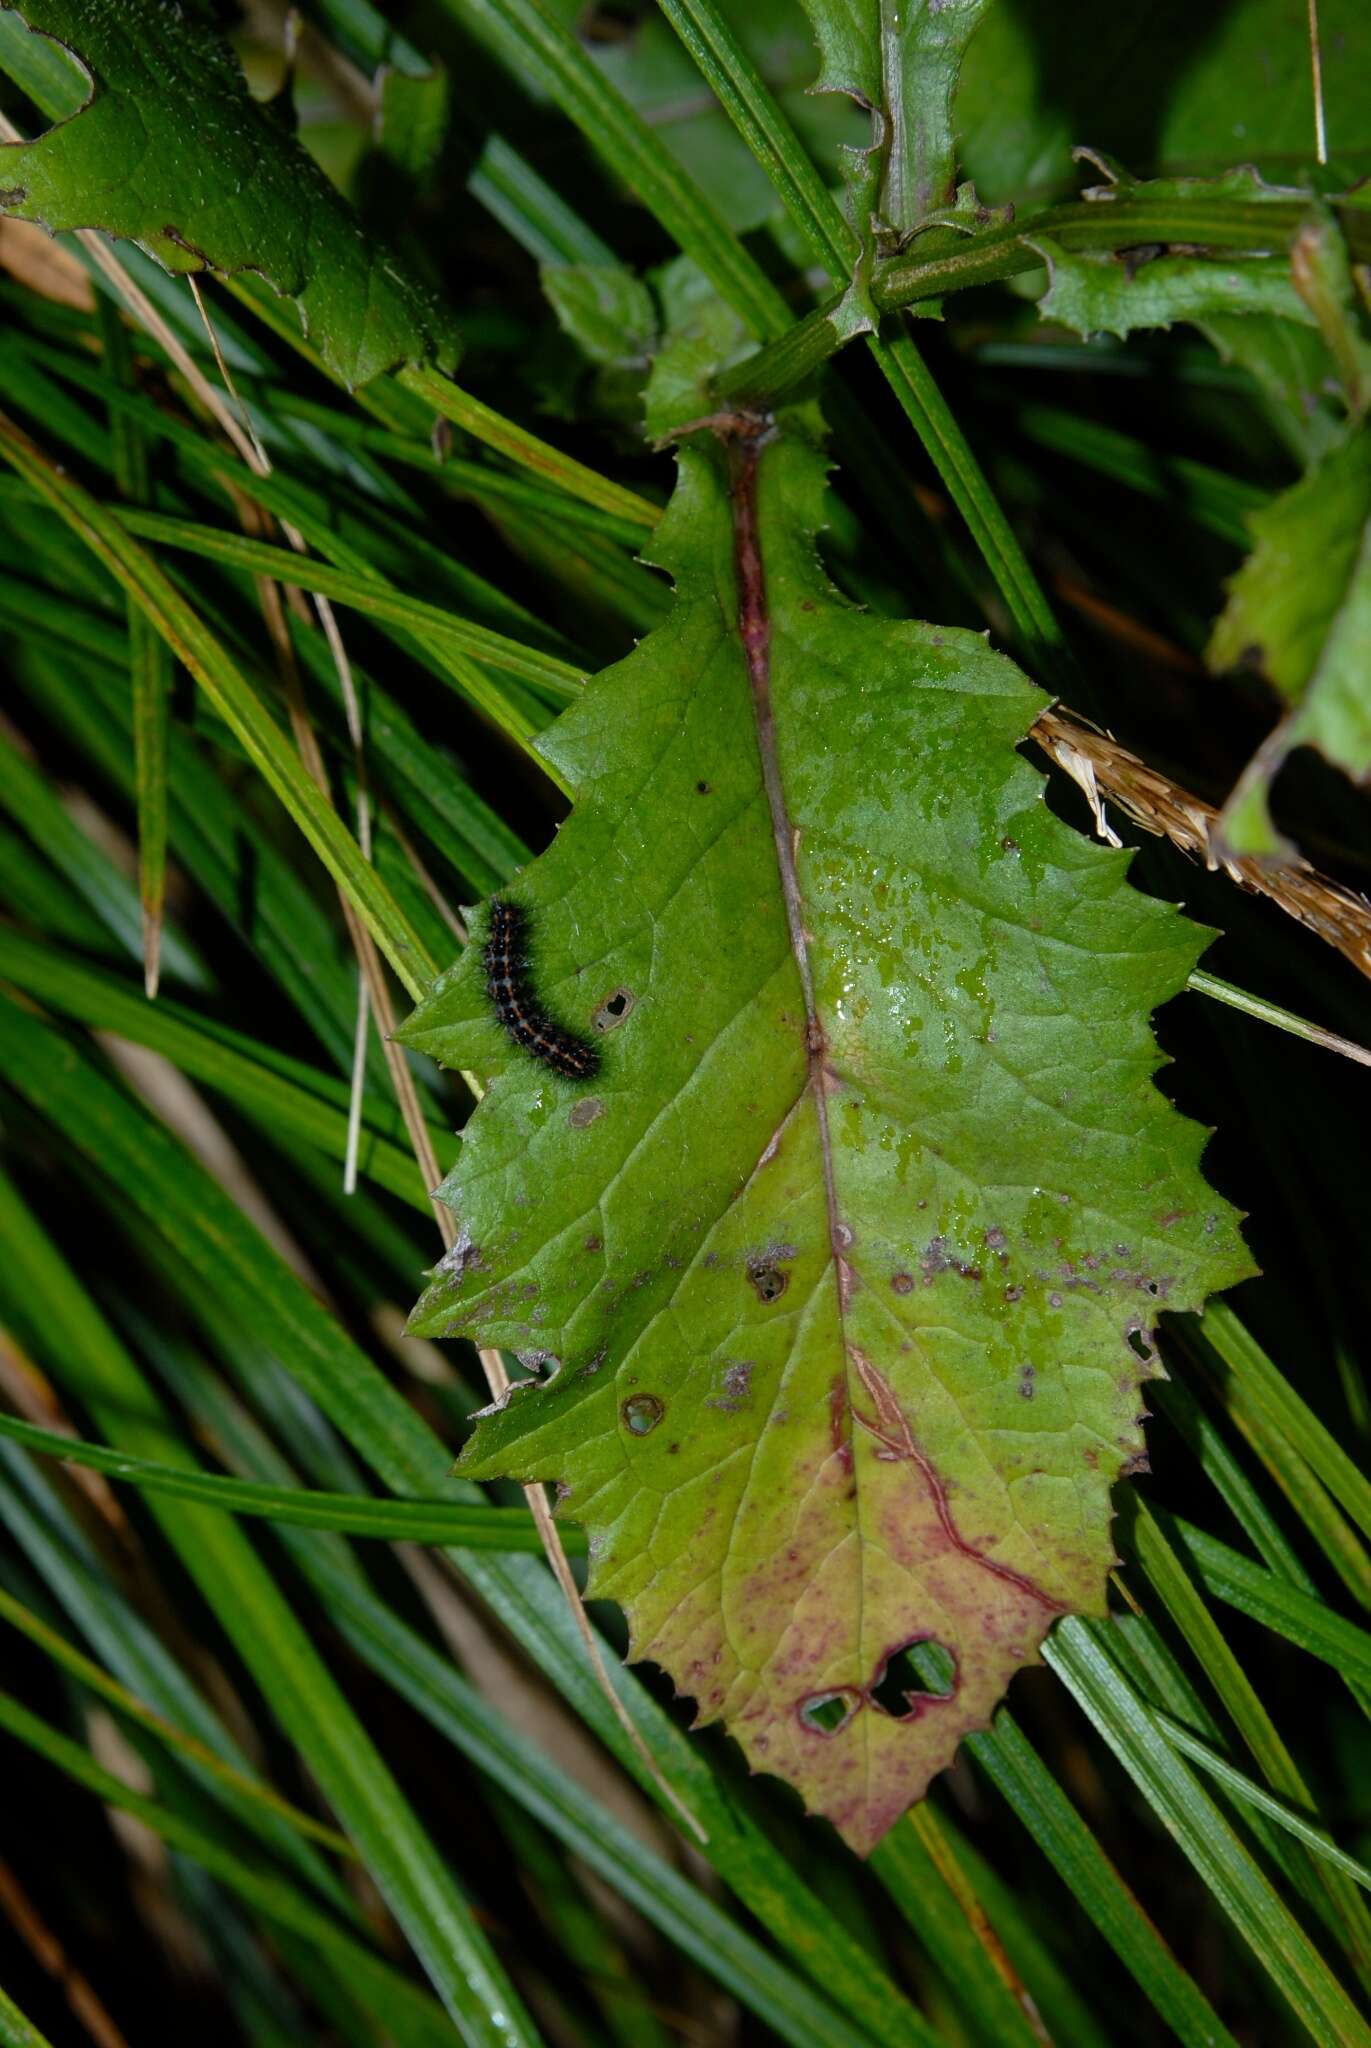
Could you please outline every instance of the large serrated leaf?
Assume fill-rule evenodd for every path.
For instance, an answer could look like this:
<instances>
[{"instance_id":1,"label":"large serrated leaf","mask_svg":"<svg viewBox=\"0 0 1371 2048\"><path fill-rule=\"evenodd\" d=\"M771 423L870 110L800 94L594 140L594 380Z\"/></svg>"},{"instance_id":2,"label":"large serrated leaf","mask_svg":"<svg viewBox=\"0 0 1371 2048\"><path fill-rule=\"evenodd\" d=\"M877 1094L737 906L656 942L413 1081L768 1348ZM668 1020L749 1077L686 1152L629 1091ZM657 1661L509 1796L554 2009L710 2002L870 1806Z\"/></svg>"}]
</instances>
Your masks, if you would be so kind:
<instances>
[{"instance_id":1,"label":"large serrated leaf","mask_svg":"<svg viewBox=\"0 0 1371 2048\"><path fill-rule=\"evenodd\" d=\"M425 290L360 222L320 169L271 110L253 100L232 51L178 6L126 0L116 7L85 0L0 0L35 33L64 45L89 77L86 104L31 142L0 144L0 211L57 230L96 228L136 242L172 271L258 271L278 292L296 299L311 339L332 371L353 386L404 363L433 358L450 365L457 353L456 332Z\"/></svg>"},{"instance_id":2,"label":"large serrated leaf","mask_svg":"<svg viewBox=\"0 0 1371 2048\"><path fill-rule=\"evenodd\" d=\"M493 1077L444 1190L462 1230L413 1317L416 1331L504 1345L551 1368L479 1423L464 1469L561 1482L564 1512L589 1528L593 1590L628 1610L634 1656L657 1659L710 1720L723 1717L755 1767L780 1773L866 1851L987 1716L1062 1610L1103 1608L1112 1480L1142 1457L1139 1391L1157 1309L1190 1307L1249 1270L1233 1214L1200 1177L1202 1134L1156 1090L1149 1011L1181 986L1206 936L1125 883L1126 857L1075 836L1045 809L1040 781L1014 752L1042 699L977 635L863 616L834 595L814 557L823 499L821 457L793 426L780 436L690 444L656 550L678 585L674 613L539 742L579 798L555 845L513 885L531 931L530 975L542 1010L600 1048L598 1076L578 1085L539 1065L500 1025L476 942L405 1027L409 1044ZM892 1697L886 1674L905 1646L932 1640L952 1655L950 1690Z\"/></svg>"}]
</instances>

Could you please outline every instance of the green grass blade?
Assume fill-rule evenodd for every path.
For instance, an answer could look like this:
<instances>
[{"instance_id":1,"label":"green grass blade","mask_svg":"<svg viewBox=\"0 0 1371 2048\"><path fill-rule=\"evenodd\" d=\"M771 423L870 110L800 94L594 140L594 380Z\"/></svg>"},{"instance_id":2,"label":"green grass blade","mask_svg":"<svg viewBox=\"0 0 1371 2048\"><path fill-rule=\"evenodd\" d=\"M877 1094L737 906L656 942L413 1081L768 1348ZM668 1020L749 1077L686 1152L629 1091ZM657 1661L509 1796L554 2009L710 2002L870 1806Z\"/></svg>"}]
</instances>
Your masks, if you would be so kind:
<instances>
[{"instance_id":1,"label":"green grass blade","mask_svg":"<svg viewBox=\"0 0 1371 2048\"><path fill-rule=\"evenodd\" d=\"M1137 1985L1186 2048L1238 2048L1195 1981L1182 1969L1153 1924L1007 1710L1001 1708L989 1733L970 1736L967 1744L977 1764L1015 1810L1031 1836L1057 1870L1086 1918L1094 1925L1132 1975Z\"/></svg>"},{"instance_id":2,"label":"green grass blade","mask_svg":"<svg viewBox=\"0 0 1371 2048\"><path fill-rule=\"evenodd\" d=\"M946 1983L976 2042L999 2048L1039 2048L1040 2040L1021 2005L1014 1998L928 1846L925 1830L938 1824L926 1804L905 1817L876 1848L870 1860L873 1869Z\"/></svg>"},{"instance_id":3,"label":"green grass blade","mask_svg":"<svg viewBox=\"0 0 1371 2048\"><path fill-rule=\"evenodd\" d=\"M172 1255L167 1272L215 1344L232 1332L235 1366L251 1355L252 1340L270 1328L272 1350L383 1481L397 1494L432 1496L449 1478L452 1454L194 1160L91 1065L14 1007L0 1001L0 1068L10 1085L30 1097L97 1169L98 1185L125 1215L135 1210ZM666 1780L702 1824L709 1859L771 1934L873 2038L922 2044L928 2038L923 2022L857 1943L828 1921L806 1885L715 1777L708 1761L628 1671L611 1667L612 1680ZM459 1571L621 1762L656 1800L663 1796L609 1707L559 1589L541 1562L487 1552L449 1552Z\"/></svg>"},{"instance_id":4,"label":"green grass blade","mask_svg":"<svg viewBox=\"0 0 1371 2048\"><path fill-rule=\"evenodd\" d=\"M1284 1435L1365 1536L1371 1541L1371 1480L1359 1470L1327 1427L1321 1423L1226 1304L1219 1301L1206 1314L1198 1340L1233 1378L1240 1397L1266 1427Z\"/></svg>"},{"instance_id":5,"label":"green grass blade","mask_svg":"<svg viewBox=\"0 0 1371 2048\"><path fill-rule=\"evenodd\" d=\"M338 1161L346 1155L348 1089L342 1081L164 999L154 1009L118 977L6 928L0 928L0 978L65 1016L158 1052L185 1074L215 1090L260 1121L267 1131L292 1133ZM366 1099L358 1171L427 1216L431 1207L410 1149L387 1134L399 1127L393 1107ZM450 1157L453 1142L446 1126L434 1120L429 1129L441 1160Z\"/></svg>"},{"instance_id":6,"label":"green grass blade","mask_svg":"<svg viewBox=\"0 0 1371 2048\"><path fill-rule=\"evenodd\" d=\"M1187 1442L1256 1551L1276 1577L1309 1596L1317 1597L1317 1586L1222 1435L1218 1426L1176 1377L1153 1386L1152 1400ZM1345 1673L1347 1685L1365 1713L1371 1714L1371 1687ZM1319 1506L1325 1521L1338 1513L1314 1480L1310 1489L1321 1496ZM1351 1530L1344 1530L1349 1545L1356 1542Z\"/></svg>"},{"instance_id":7,"label":"green grass blade","mask_svg":"<svg viewBox=\"0 0 1371 2048\"><path fill-rule=\"evenodd\" d=\"M356 995L354 959L324 901L318 871L293 861L255 811L247 793L233 788L190 735L173 726L170 753L170 797L178 862L240 943L227 956L235 972L252 965L275 981L342 1073L350 1069ZM34 679L33 694L41 690L52 716L60 715L69 740L116 789L132 790L129 706L122 679L51 663ZM389 1085L379 1051L368 1067L368 1081L377 1091ZM164 933L164 965L170 965L174 932Z\"/></svg>"},{"instance_id":8,"label":"green grass blade","mask_svg":"<svg viewBox=\"0 0 1371 2048\"><path fill-rule=\"evenodd\" d=\"M102 1445L73 1439L0 1413L0 1434L31 1450L99 1472L148 1492L200 1503L229 1514L243 1514L296 1527L416 1543L541 1554L542 1542L530 1513L526 1509L461 1504L438 1500L390 1501L298 1488L271 1487L220 1475L173 1468ZM571 1554L584 1554L584 1540L579 1531L567 1528L563 1544Z\"/></svg>"},{"instance_id":9,"label":"green grass blade","mask_svg":"<svg viewBox=\"0 0 1371 2048\"><path fill-rule=\"evenodd\" d=\"M216 1752L160 1716L11 1595L0 1588L0 1617L26 1636L81 1685L139 1723L159 1741L194 1761L203 1771L218 1779L240 1799L258 1804L292 1828L345 1857L356 1855L352 1845L335 1831L298 1808L258 1780L226 1763ZM12 1420L0 1416L0 1424Z\"/></svg>"},{"instance_id":10,"label":"green grass blade","mask_svg":"<svg viewBox=\"0 0 1371 2048\"><path fill-rule=\"evenodd\" d=\"M1091 1994L1104 2005L1088 1963L1091 1944L1073 1918L1069 1939L1050 1947L1048 1936L1055 1931L1045 1901L1007 1882L960 1832L955 1838L955 1854L1053 2042L1071 2044L1071 2048L1117 2048L1116 2016L1111 2007L1106 2018L1099 2017L1088 2002Z\"/></svg>"},{"instance_id":11,"label":"green grass blade","mask_svg":"<svg viewBox=\"0 0 1371 2048\"><path fill-rule=\"evenodd\" d=\"M553 484L558 490L640 528L652 529L660 515L661 507L583 465L494 410L433 369L416 365L399 374L401 383L443 417L519 466Z\"/></svg>"},{"instance_id":12,"label":"green grass blade","mask_svg":"<svg viewBox=\"0 0 1371 2048\"><path fill-rule=\"evenodd\" d=\"M0 733L0 807L23 830L130 956L142 960L142 919L136 891L88 837L56 796L48 780L16 749L5 735ZM167 948L168 963L179 979L194 987L205 986L206 973L186 947Z\"/></svg>"},{"instance_id":13,"label":"green grass blade","mask_svg":"<svg viewBox=\"0 0 1371 2048\"><path fill-rule=\"evenodd\" d=\"M572 702L586 679L581 671L551 655L456 616L441 607L394 592L376 577L363 577L278 546L200 524L130 507L118 510L121 525L133 535L255 575L265 575L324 596L379 621L404 628L422 641L440 641L506 672L535 682L561 702ZM505 729L522 742L530 733L515 732L504 712Z\"/></svg>"},{"instance_id":14,"label":"green grass blade","mask_svg":"<svg viewBox=\"0 0 1371 2048\"><path fill-rule=\"evenodd\" d=\"M612 264L615 253L504 138L489 134L466 184L469 192L536 262Z\"/></svg>"},{"instance_id":15,"label":"green grass blade","mask_svg":"<svg viewBox=\"0 0 1371 2048\"><path fill-rule=\"evenodd\" d=\"M908 2007L904 2024L888 2032L869 2030L844 2000L837 2005L787 1969L595 1801L550 1758L542 1754L402 1621L353 1577L296 1552L353 1647L426 1718L698 1964L721 1982L767 2025L798 2048L856 2048L856 2043L899 2039L931 2045L930 2032Z\"/></svg>"},{"instance_id":16,"label":"green grass blade","mask_svg":"<svg viewBox=\"0 0 1371 2048\"><path fill-rule=\"evenodd\" d=\"M1106 1653L1095 1630L1073 1616L1059 1623L1046 1645L1045 1657L1118 1758L1315 2041L1365 2047L1371 2035L1346 1993L1225 1820L1157 1726L1150 1711Z\"/></svg>"},{"instance_id":17,"label":"green grass blade","mask_svg":"<svg viewBox=\"0 0 1371 2048\"><path fill-rule=\"evenodd\" d=\"M859 239L818 172L795 131L727 19L710 0L659 0L661 9L790 213L835 281L850 273L859 253Z\"/></svg>"},{"instance_id":18,"label":"green grass blade","mask_svg":"<svg viewBox=\"0 0 1371 2048\"><path fill-rule=\"evenodd\" d=\"M434 964L342 823L241 673L150 557L125 534L112 514L69 476L53 468L26 435L0 415L0 452L88 544L124 588L137 599L185 667L194 675L355 908L406 988L417 997L434 976Z\"/></svg>"},{"instance_id":19,"label":"green grass blade","mask_svg":"<svg viewBox=\"0 0 1371 2048\"><path fill-rule=\"evenodd\" d=\"M378 1956L373 1956L327 1914L300 1895L294 1886L262 1864L250 1864L222 1847L217 1839L151 1798L137 1792L99 1765L84 1748L40 1719L8 1694L0 1692L0 1728L47 1760L110 1807L130 1813L171 1846L194 1859L275 1924L310 1941L352 1976L362 1975L374 1984L377 2012L386 2013L390 2001L398 1997L402 2010L409 2002L403 1980ZM452 2043L453 2028L439 2024L427 2028L426 2041ZM460 2036L468 2042L503 2038L497 2034L484 2036L461 2027Z\"/></svg>"},{"instance_id":20,"label":"green grass blade","mask_svg":"<svg viewBox=\"0 0 1371 2048\"><path fill-rule=\"evenodd\" d=\"M1178 1554L1167 1539L1164 1520L1155 1517L1144 1500L1135 1493L1128 1499L1125 1541L1200 1665L1221 1705L1258 1764L1269 1787L1288 1805L1308 1812L1312 1803L1307 1785L1255 1689ZM1366 1976L1371 1958L1371 1915L1345 1876L1317 1860L1302 1868L1297 1861L1293 1873L1297 1887L1330 1917L1358 1969Z\"/></svg>"},{"instance_id":21,"label":"green grass blade","mask_svg":"<svg viewBox=\"0 0 1371 2048\"><path fill-rule=\"evenodd\" d=\"M1179 1517L1167 1523L1174 1540L1195 1570L1206 1591L1362 1683L1371 1685L1371 1632L1339 1617L1318 1597L1295 1587Z\"/></svg>"},{"instance_id":22,"label":"green grass blade","mask_svg":"<svg viewBox=\"0 0 1371 2048\"><path fill-rule=\"evenodd\" d=\"M496 2048L535 2043L537 2036L454 1881L258 1556L233 1521L198 1505L153 1499L150 1506L257 1680L281 1724L310 1766L466 2038ZM0 1181L5 1240L45 1309L43 1332L48 1353L60 1360L62 1382L81 1398L110 1438L137 1454L191 1469L194 1459L147 1383L8 1184ZM32 1028L59 1066L71 1057L39 1026L24 1018L24 1038ZM21 1015L5 1003L6 1022Z\"/></svg>"},{"instance_id":23,"label":"green grass blade","mask_svg":"<svg viewBox=\"0 0 1371 2048\"><path fill-rule=\"evenodd\" d=\"M582 44L535 0L442 0L442 8L491 48L516 79L534 78L582 133L591 147L654 214L681 251L692 258L754 333L763 340L783 332L790 322L785 303L688 175L676 163L631 104L591 61Z\"/></svg>"},{"instance_id":24,"label":"green grass blade","mask_svg":"<svg viewBox=\"0 0 1371 2048\"><path fill-rule=\"evenodd\" d=\"M890 2039L929 2042L915 2014L902 2026L900 2003L891 1996L883 2018L865 2028L830 2006L824 1986L817 1992L736 1923L708 1893L679 1872L568 1774L557 1756L536 1746L503 1710L501 1700L484 1698L391 1604L377 1597L345 1542L283 1530L280 1539L355 1653L467 1757L666 1936L786 2040L854 2043ZM193 1350L171 1346L147 1332L176 1397L243 1471L258 1479L284 1482L291 1475L277 1452ZM549 1577L518 1560L519 1573L560 1601ZM883 1982L868 1961L874 2012ZM261 1391L261 1375L249 1367L252 1391ZM539 1636L525 1635L523 1648L540 1648ZM549 1611L570 1629L563 1605ZM843 1968L847 1951L840 1945L834 1964ZM488 1553L476 1562L503 1569ZM822 1917L817 1900L809 1899L811 1914ZM708 1851L719 1862L717 1837ZM726 1795L720 1811L734 1810Z\"/></svg>"},{"instance_id":25,"label":"green grass blade","mask_svg":"<svg viewBox=\"0 0 1371 2048\"><path fill-rule=\"evenodd\" d=\"M1371 1890L1371 1869L1337 1847L1327 1833L1261 1787L1167 1714L1155 1710L1156 1723L1169 1742L1186 1758L1198 1764L1216 1783L1240 1801L1278 1824L1323 1860L1363 1889Z\"/></svg>"},{"instance_id":26,"label":"green grass blade","mask_svg":"<svg viewBox=\"0 0 1371 2048\"><path fill-rule=\"evenodd\" d=\"M299 1872L313 1891L340 1912L355 1914L356 1909L332 1867L303 1834L279 1819L267 1802L238 1795L237 1780L258 1782L253 1768L201 1690L111 1579L108 1564L34 1465L15 1448L0 1446L0 1520L28 1561L41 1588L45 1617L54 1628L63 1613L105 1670L131 1695L192 1745L217 1759L221 1770L202 1769L189 1749L182 1751L186 1776L228 1814L239 1838L255 1838L280 1862ZM37 1592L29 1592L28 1605L40 1608Z\"/></svg>"},{"instance_id":27,"label":"green grass blade","mask_svg":"<svg viewBox=\"0 0 1371 2048\"><path fill-rule=\"evenodd\" d=\"M0 1986L0 2048L51 2048L47 2038L29 2021Z\"/></svg>"},{"instance_id":28,"label":"green grass blade","mask_svg":"<svg viewBox=\"0 0 1371 2048\"><path fill-rule=\"evenodd\" d=\"M167 784L167 737L173 669L169 649L131 596L127 602L130 682L135 749L139 860L139 891L143 915L144 973L148 997L157 994L165 898L168 819ZM141 428L130 416L115 411L111 417L114 477L120 491L132 504L147 504L150 494L150 467L147 441ZM127 333L113 304L102 294L97 296L97 313L108 372L117 385L130 389L135 379Z\"/></svg>"}]
</instances>

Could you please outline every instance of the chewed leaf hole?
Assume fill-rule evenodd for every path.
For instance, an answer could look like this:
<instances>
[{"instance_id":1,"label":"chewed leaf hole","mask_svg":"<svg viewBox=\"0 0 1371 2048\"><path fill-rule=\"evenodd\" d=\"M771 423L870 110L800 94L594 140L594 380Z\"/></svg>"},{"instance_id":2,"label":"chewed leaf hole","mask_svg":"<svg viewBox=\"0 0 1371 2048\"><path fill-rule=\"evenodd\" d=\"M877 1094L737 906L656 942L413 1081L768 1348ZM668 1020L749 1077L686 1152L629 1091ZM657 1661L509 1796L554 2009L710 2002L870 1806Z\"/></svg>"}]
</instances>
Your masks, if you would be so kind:
<instances>
[{"instance_id":1,"label":"chewed leaf hole","mask_svg":"<svg viewBox=\"0 0 1371 2048\"><path fill-rule=\"evenodd\" d=\"M626 1428L635 1436L644 1436L652 1431L660 1421L665 1411L663 1402L652 1394L636 1394L622 1402L621 1417Z\"/></svg>"},{"instance_id":2,"label":"chewed leaf hole","mask_svg":"<svg viewBox=\"0 0 1371 2048\"><path fill-rule=\"evenodd\" d=\"M803 1726L814 1733L828 1737L835 1735L846 1725L859 1706L861 1697L855 1688L842 1688L811 1694L801 1702L798 1709L799 1717Z\"/></svg>"},{"instance_id":3,"label":"chewed leaf hole","mask_svg":"<svg viewBox=\"0 0 1371 2048\"><path fill-rule=\"evenodd\" d=\"M914 1639L890 1655L881 1674L869 1693L871 1704L895 1720L917 1718L930 1699L950 1699L957 1690L956 1662L951 1652L942 1644L929 1639Z\"/></svg>"},{"instance_id":4,"label":"chewed leaf hole","mask_svg":"<svg viewBox=\"0 0 1371 2048\"><path fill-rule=\"evenodd\" d=\"M1155 1353L1147 1332L1137 1328L1132 1328L1127 1332L1129 1345L1141 1361L1149 1364L1154 1361Z\"/></svg>"},{"instance_id":5,"label":"chewed leaf hole","mask_svg":"<svg viewBox=\"0 0 1371 2048\"><path fill-rule=\"evenodd\" d=\"M777 1299L785 1292L789 1279L788 1272L765 1260L757 1260L749 1263L747 1270L748 1278L761 1300L768 1303Z\"/></svg>"},{"instance_id":6,"label":"chewed leaf hole","mask_svg":"<svg viewBox=\"0 0 1371 2048\"><path fill-rule=\"evenodd\" d=\"M595 1012L592 1019L593 1028L602 1033L612 1032L628 1017L635 1005L637 999L631 990L621 986L604 999Z\"/></svg>"}]
</instances>

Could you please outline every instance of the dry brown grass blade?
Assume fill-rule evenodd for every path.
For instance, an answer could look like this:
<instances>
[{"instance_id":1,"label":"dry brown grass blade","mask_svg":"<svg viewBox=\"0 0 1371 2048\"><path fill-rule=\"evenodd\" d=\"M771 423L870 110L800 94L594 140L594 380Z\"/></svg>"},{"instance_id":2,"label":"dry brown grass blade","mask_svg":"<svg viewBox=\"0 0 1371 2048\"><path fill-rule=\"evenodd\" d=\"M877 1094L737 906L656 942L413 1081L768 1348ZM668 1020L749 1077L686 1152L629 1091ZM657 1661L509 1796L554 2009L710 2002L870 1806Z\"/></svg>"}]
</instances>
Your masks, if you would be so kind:
<instances>
[{"instance_id":1,"label":"dry brown grass blade","mask_svg":"<svg viewBox=\"0 0 1371 2048\"><path fill-rule=\"evenodd\" d=\"M1343 884L1326 877L1298 856L1276 863L1224 853L1217 840L1218 811L1144 763L1108 735L1058 705L1040 714L1028 736L1081 788L1092 808L1101 836L1112 837L1100 801L1107 797L1139 828L1166 839L1212 871L1220 871L1245 892L1268 899L1348 959L1361 973L1371 976L1371 902Z\"/></svg>"},{"instance_id":2,"label":"dry brown grass blade","mask_svg":"<svg viewBox=\"0 0 1371 2048\"><path fill-rule=\"evenodd\" d=\"M85 2037L99 2048L128 2048L128 2044L88 1980L68 1957L61 1943L38 1912L7 1863L0 1861L0 1909L39 1965L59 1985L75 2022L80 2026Z\"/></svg>"},{"instance_id":3,"label":"dry brown grass blade","mask_svg":"<svg viewBox=\"0 0 1371 2048\"><path fill-rule=\"evenodd\" d=\"M0 220L0 268L36 295L85 313L94 309L94 292L87 275L73 255L37 224L5 217Z\"/></svg>"}]
</instances>

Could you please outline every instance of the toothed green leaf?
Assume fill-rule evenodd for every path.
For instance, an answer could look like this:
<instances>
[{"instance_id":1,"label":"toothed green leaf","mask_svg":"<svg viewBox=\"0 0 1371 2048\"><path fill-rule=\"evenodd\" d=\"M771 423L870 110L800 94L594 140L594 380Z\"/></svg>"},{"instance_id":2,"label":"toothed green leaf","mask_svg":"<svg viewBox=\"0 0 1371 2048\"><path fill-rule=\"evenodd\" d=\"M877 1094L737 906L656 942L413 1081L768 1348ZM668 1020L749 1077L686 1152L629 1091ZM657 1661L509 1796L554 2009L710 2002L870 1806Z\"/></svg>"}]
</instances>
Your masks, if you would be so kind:
<instances>
[{"instance_id":1,"label":"toothed green leaf","mask_svg":"<svg viewBox=\"0 0 1371 2048\"><path fill-rule=\"evenodd\" d=\"M580 799L553 847L513 884L531 931L528 977L541 1008L601 1051L595 1080L575 1084L537 1064L493 1013L478 938L406 1027L409 1044L492 1077L443 1192L462 1228L414 1316L415 1330L508 1346L550 1368L480 1423L465 1460L472 1475L555 1479L590 1538L593 1592L625 1605L636 1655L661 1662L708 1721L723 1716L755 1767L782 1774L865 1851L951 1759L1064 1609L1100 1610L1111 1557L1109 1484L1142 1454L1139 1390L1158 1307L1192 1307L1249 1269L1233 1215L1199 1175L1203 1135L1157 1092L1149 1011L1182 985L1206 935L1125 883L1126 861L1056 822L1015 748L1043 701L1019 671L973 634L866 617L838 600L815 561L823 464L791 430L763 447L755 469L761 570L748 570L749 455L691 445L657 549L678 587L671 619L599 680L540 744ZM947 1695L875 1696L897 1651L927 1638L955 1660Z\"/></svg>"},{"instance_id":2,"label":"toothed green leaf","mask_svg":"<svg viewBox=\"0 0 1371 2048\"><path fill-rule=\"evenodd\" d=\"M355 386L408 361L456 359L456 333L427 292L370 233L272 109L252 99L238 62L223 40L175 9L141 0L98 6L79 0L0 0L6 15L66 47L88 78L86 103L30 143L0 145L0 212L57 230L95 228L136 242L173 272L256 270L279 292L297 300L307 332L330 370Z\"/></svg>"}]
</instances>

